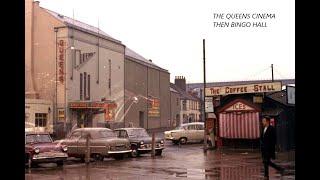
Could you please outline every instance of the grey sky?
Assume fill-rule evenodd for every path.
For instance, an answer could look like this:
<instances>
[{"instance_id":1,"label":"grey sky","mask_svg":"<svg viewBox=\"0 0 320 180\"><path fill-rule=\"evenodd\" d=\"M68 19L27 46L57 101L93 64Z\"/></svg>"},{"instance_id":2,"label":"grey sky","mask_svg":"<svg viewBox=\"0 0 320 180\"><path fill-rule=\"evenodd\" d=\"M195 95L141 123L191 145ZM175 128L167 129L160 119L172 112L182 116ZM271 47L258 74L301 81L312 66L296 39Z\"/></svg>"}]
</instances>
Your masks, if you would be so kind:
<instances>
[{"instance_id":1,"label":"grey sky","mask_svg":"<svg viewBox=\"0 0 320 180\"><path fill-rule=\"evenodd\" d=\"M74 8L75 19L82 21L91 25L98 26L98 17L101 30L120 40L126 45L148 59L152 59L154 63L168 70L171 74L171 81L177 76L185 76L188 82L203 82L202 67L202 39L206 38L207 82L261 79L271 79L270 66L273 62L275 78L295 78L295 60L294 17L294 1L286 0L267 0L263 1L251 0L204 0L200 1L192 0L70 0L41 0L39 5L70 17ZM265 21L269 24L267 28L242 28L234 29L213 27L213 13L275 13L276 19Z\"/></svg>"}]
</instances>

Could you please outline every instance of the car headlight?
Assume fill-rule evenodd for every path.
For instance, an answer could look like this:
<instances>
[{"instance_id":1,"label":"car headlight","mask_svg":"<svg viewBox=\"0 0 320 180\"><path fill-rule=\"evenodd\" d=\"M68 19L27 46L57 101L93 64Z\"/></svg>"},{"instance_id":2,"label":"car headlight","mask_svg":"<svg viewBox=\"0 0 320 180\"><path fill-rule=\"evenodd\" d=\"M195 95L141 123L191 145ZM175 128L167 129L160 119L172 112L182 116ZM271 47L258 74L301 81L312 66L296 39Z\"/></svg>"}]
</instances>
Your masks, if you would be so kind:
<instances>
[{"instance_id":1,"label":"car headlight","mask_svg":"<svg viewBox=\"0 0 320 180\"><path fill-rule=\"evenodd\" d=\"M40 149L38 148L34 148L34 151L37 155L40 151Z\"/></svg>"},{"instance_id":2,"label":"car headlight","mask_svg":"<svg viewBox=\"0 0 320 180\"><path fill-rule=\"evenodd\" d=\"M63 146L62 149L64 152L67 152L68 148L67 146Z\"/></svg>"},{"instance_id":3,"label":"car headlight","mask_svg":"<svg viewBox=\"0 0 320 180\"><path fill-rule=\"evenodd\" d=\"M140 144L143 145L144 143L145 142L141 141Z\"/></svg>"},{"instance_id":4,"label":"car headlight","mask_svg":"<svg viewBox=\"0 0 320 180\"><path fill-rule=\"evenodd\" d=\"M164 142L165 141L161 140L160 143L163 144Z\"/></svg>"}]
</instances>

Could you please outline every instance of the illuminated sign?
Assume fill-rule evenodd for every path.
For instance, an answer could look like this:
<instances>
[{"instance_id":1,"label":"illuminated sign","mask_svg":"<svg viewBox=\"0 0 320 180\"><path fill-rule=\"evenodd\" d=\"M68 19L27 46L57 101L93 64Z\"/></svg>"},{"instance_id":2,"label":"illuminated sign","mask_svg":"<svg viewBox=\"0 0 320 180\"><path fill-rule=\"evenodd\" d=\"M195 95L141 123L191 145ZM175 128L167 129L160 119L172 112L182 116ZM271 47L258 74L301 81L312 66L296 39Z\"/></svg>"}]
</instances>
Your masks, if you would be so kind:
<instances>
[{"instance_id":1,"label":"illuminated sign","mask_svg":"<svg viewBox=\"0 0 320 180\"><path fill-rule=\"evenodd\" d=\"M64 83L64 71L65 55L64 53L65 49L65 42L62 40L61 39L58 43L58 78L60 82L60 83Z\"/></svg>"},{"instance_id":2,"label":"illuminated sign","mask_svg":"<svg viewBox=\"0 0 320 180\"><path fill-rule=\"evenodd\" d=\"M206 88L206 96L214 96L223 95L236 94L255 93L274 92L280 91L282 90L282 86L281 82L270 82L272 83L267 83L249 84L245 85L227 86Z\"/></svg>"},{"instance_id":3,"label":"illuminated sign","mask_svg":"<svg viewBox=\"0 0 320 180\"><path fill-rule=\"evenodd\" d=\"M160 100L155 98L149 100L148 112L148 116L151 117L160 117Z\"/></svg>"}]
</instances>

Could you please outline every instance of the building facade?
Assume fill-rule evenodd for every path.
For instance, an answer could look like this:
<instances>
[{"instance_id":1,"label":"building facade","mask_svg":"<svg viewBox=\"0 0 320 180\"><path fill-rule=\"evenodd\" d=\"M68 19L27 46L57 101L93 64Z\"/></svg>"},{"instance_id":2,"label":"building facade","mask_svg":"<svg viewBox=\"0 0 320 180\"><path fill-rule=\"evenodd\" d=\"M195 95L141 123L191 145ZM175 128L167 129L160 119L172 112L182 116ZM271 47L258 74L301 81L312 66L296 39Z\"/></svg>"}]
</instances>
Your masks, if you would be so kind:
<instances>
[{"instance_id":1,"label":"building facade","mask_svg":"<svg viewBox=\"0 0 320 180\"><path fill-rule=\"evenodd\" d=\"M26 98L34 102L32 106L42 106L43 101L50 102L51 110L50 120L53 125L53 130L58 137L64 136L73 129L80 127L126 127L131 124L149 129L168 127L170 116L170 93L169 89L170 75L168 71L159 67L127 47L118 40L97 28L47 9L40 7L38 2L28 0L26 4L26 43L25 66L26 84L25 88ZM31 116L26 114L26 121L35 122L30 120Z\"/></svg>"},{"instance_id":2,"label":"building facade","mask_svg":"<svg viewBox=\"0 0 320 180\"><path fill-rule=\"evenodd\" d=\"M165 128L170 127L170 94L169 89L170 75L167 70L163 69L156 65L150 60L148 60L132 50L126 47L125 56L125 109L126 109L124 121L125 127L126 127L130 124L137 127L142 127L148 129Z\"/></svg>"},{"instance_id":3,"label":"building facade","mask_svg":"<svg viewBox=\"0 0 320 180\"><path fill-rule=\"evenodd\" d=\"M190 122L194 122L201 121L200 110L201 105L200 103L200 99L194 96L188 92L186 90L186 81L185 77L181 76L176 76L175 79L175 83L170 83L170 87L179 93L180 105L180 119L178 123L176 120L176 125Z\"/></svg>"}]
</instances>

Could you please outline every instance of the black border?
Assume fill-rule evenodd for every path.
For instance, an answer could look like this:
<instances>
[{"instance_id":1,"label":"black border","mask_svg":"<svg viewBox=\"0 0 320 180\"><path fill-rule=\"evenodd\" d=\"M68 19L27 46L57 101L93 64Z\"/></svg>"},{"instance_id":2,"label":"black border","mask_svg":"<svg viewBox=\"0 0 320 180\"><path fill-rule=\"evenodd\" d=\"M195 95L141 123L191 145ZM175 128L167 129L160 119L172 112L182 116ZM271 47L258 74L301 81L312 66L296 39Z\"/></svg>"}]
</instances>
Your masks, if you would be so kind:
<instances>
[{"instance_id":1,"label":"black border","mask_svg":"<svg viewBox=\"0 0 320 180\"><path fill-rule=\"evenodd\" d=\"M25 26L24 22L25 18L24 0L20 0L18 1L3 1L1 5L2 9L1 12L2 27L1 25L2 36L1 40L2 48L2 53L1 62L2 69L1 90L2 111L1 116L1 131L2 136L1 147L1 155L2 169L1 177L10 177L1 179L25 179L24 152L24 98L25 90L24 86L25 78L24 79L25 59L24 46L25 36L24 32Z\"/></svg>"}]
</instances>

